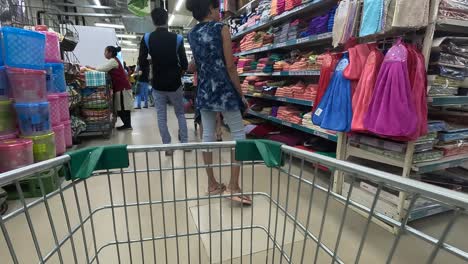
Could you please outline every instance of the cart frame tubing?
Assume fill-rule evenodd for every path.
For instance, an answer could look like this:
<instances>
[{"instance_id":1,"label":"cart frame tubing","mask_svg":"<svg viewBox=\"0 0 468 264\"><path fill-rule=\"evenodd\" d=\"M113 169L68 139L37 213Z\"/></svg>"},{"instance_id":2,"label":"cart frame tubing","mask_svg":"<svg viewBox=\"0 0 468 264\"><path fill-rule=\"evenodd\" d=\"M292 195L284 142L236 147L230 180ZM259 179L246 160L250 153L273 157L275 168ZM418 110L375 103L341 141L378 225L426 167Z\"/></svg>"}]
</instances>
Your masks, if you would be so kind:
<instances>
[{"instance_id":1,"label":"cart frame tubing","mask_svg":"<svg viewBox=\"0 0 468 264\"><path fill-rule=\"evenodd\" d=\"M47 263L53 256L57 256L60 263L73 263L63 256L63 245L69 242L72 250L71 258L77 263L79 258L85 258L80 263L106 263L100 256L100 252L109 246L115 246L119 263L140 263L132 259L137 256L145 260L143 243L152 243L151 263L181 263L180 250L188 251L188 263L196 262L202 263L201 236L209 236L211 242L213 236L231 232L231 263L233 258L233 232L241 232L240 248L242 256L243 237L250 237L250 264L252 260L253 230L263 230L267 239L266 263L317 263L319 252L325 253L332 259L332 263L345 263L337 254L339 247L349 208L358 210L367 217L358 247L358 251L352 262L359 263L366 241L367 234L372 220L378 219L398 229L386 260L387 264L392 261L402 236L410 235L432 245L433 249L423 262L432 263L441 250L468 261L468 253L446 242L446 238L460 215L465 214L468 207L468 195L394 175L362 166L285 146L281 147L285 166L268 169L270 175L255 175L270 181L267 192L255 191L254 177L244 178L244 174L249 171L253 174L257 167L264 166L263 162L235 162L233 156L234 142L128 146L130 168L94 172L91 178L70 181L56 191L46 194L41 180L42 197L26 203L19 181L41 171L66 167L71 158L66 155L1 174L0 185L15 184L21 201L21 207L0 218L0 230L6 243L0 246L0 252L9 252L11 256L1 256L14 263L21 263L12 237L16 235L9 231L8 223L17 217L25 216L27 224L23 229L32 237L35 251L28 255L36 255L39 263ZM440 237L436 238L408 225L409 213L399 221L376 211L376 204L383 188L390 188L406 192L411 198L407 212L411 211L417 199L422 198L440 203L451 208L446 225ZM206 176L200 175L199 169L211 168L220 175L222 168L231 168L242 165L240 181L241 188L251 190L236 195L251 195L254 202L263 196L270 206L269 211L268 226L254 224L254 207L241 209L240 225L234 225L232 198L237 194L219 195L204 194L199 183L207 183ZM51 227L54 246L46 252L41 248L31 214L31 209L43 204ZM335 244L331 246L324 243L323 236L329 205L332 200L340 201L343 208ZM346 178L352 182L346 196L333 192L333 176L327 185L317 183L318 168L323 166L342 171ZM87 181L95 177L106 177L110 203L99 207L92 207ZM369 208L352 200L353 183L360 178L377 184L377 191ZM110 209L112 216L113 240L98 246L96 230L97 212ZM200 202L209 203L209 229L190 232L188 203L197 203L198 219L192 219L200 225ZM59 197L64 210L67 233L62 236L58 235L48 202L54 197ZM311 209L319 191L326 196L318 234L313 234L310 229ZM174 157L170 157L170 162L162 162L161 153L167 150L192 150L191 154L183 152L182 166L175 167ZM293 242L290 250L285 249L286 222L293 223L292 242L298 235L303 237L303 245L295 247ZM128 209L136 207L138 220L138 239L130 238ZM142 230L142 216L140 210L141 206L150 206L151 234L144 236ZM70 220L68 202L63 195L72 191L72 200L77 206L79 223L73 226ZM298 221L301 189L310 188L309 200L301 206L307 209L306 221ZM153 212L155 204L162 207L163 235L156 235ZM126 237L117 236L116 209L124 209ZM211 150L220 157L210 165L200 165L199 153ZM126 196L125 180L135 181L136 201L130 203ZM231 219L222 219L221 202L223 198L231 198ZM180 197L176 197L176 172L183 172L185 181ZM175 220L175 233L171 233L166 226L169 216L187 221L186 225L178 225ZM176 261L169 262L168 239L176 240ZM116 186L110 182L121 179L120 193L123 197L123 202L115 202ZM196 196L189 195L187 189L187 179L196 180ZM172 216L163 208L183 206L186 214L177 216L177 209ZM315 248L315 257L305 257L307 243ZM143 174L148 182L147 186L138 185L137 174ZM312 166L313 172L311 179L303 175L306 166ZM76 248L78 243L84 243L85 256L80 255ZM148 191L148 201L139 198L138 190ZM212 218L218 218L221 224L221 228L212 228ZM208 262L212 262L213 250L219 250L210 243ZM160 189L153 191L149 180L162 184ZM156 241L164 241L164 250L156 251ZM198 250L191 248L190 239L198 239ZM293 173L292 164L296 164L299 158L299 174ZM194 155L195 164L188 165L187 155ZM219 216L212 215L211 209L219 205ZM156 168L150 166L152 160L157 160L161 166ZM137 154L139 163L144 163L147 168L137 169ZM245 221L243 214L251 210L251 218ZM222 162L221 157L224 153L232 162ZM77 234L83 236L83 242L74 241ZM170 183L172 189L163 187L163 180ZM84 224L91 225L91 232L85 231ZM222 239L220 239L220 254L223 261ZM141 244L141 250L137 250L132 246ZM299 252L300 257L294 258L294 251ZM283 223L278 222L278 218L285 218ZM127 249L129 253L124 255L122 251ZM196 172L187 174L188 169ZM130 255L130 262L124 259ZM298 193L295 197L291 190ZM282 203L280 197L286 197ZM162 198L156 201L155 196ZM93 241L92 246L86 243Z\"/></svg>"}]
</instances>

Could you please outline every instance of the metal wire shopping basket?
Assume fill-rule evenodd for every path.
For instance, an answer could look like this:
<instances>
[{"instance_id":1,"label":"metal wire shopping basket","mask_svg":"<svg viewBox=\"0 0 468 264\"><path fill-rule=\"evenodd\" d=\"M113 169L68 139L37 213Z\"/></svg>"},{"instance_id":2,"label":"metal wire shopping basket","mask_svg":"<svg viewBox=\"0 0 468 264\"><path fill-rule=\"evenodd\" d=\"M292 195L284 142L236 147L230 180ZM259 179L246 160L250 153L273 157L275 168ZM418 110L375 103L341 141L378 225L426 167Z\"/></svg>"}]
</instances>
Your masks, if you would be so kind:
<instances>
[{"instance_id":1,"label":"metal wire shopping basket","mask_svg":"<svg viewBox=\"0 0 468 264\"><path fill-rule=\"evenodd\" d=\"M462 230L466 223L467 195L331 158L285 146L281 146L262 141L237 142L202 143L171 145L95 147L5 173L0 174L0 187L14 184L19 200L10 204L10 211L0 218L0 263L329 263L465 263L468 259L468 241L453 230ZM451 210L424 222L408 223L408 213L398 220L378 212L377 207L383 193L392 190L403 190L410 198L405 208L409 212L423 199L442 204ZM254 203L250 206L243 206L229 199L237 195L206 195L208 183L205 171L207 167L213 168L218 181L228 183L230 172L240 166L241 195L250 195ZM48 192L39 177L40 198L26 198L23 182L30 176L50 170L60 172L68 179L54 191ZM357 182L363 180L375 184L377 190L370 206L364 206L353 200L352 193ZM347 194L332 191L333 177L320 171L323 168L343 171L349 187ZM391 233L373 224L373 220L383 221L399 232ZM203 162L202 151L213 151L213 164L208 166ZM175 156L167 157L163 154L167 150L177 150Z\"/></svg>"}]
</instances>

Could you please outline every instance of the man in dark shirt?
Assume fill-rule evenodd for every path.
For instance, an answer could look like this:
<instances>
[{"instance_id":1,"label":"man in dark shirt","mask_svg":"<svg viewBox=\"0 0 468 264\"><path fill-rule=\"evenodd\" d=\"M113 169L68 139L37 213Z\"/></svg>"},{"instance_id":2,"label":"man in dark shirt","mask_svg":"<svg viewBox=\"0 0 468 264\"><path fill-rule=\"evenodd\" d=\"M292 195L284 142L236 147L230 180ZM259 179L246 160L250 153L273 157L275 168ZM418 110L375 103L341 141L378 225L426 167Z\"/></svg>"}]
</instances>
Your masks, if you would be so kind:
<instances>
[{"instance_id":1,"label":"man in dark shirt","mask_svg":"<svg viewBox=\"0 0 468 264\"><path fill-rule=\"evenodd\" d=\"M141 68L149 67L148 54L151 55L153 79L152 77L153 94L157 113L159 130L164 145L171 143L171 136L169 133L167 125L167 103L170 102L174 106L174 110L178 120L179 128L179 138L182 143L188 142L188 136L186 120L184 115L183 92L181 78L183 74L187 69L188 65L182 36L176 34L168 31L168 16L167 11L161 8L155 8L151 13L153 22L156 27L155 31L145 35L141 42L140 47L139 60ZM172 155L172 151L166 151L166 155Z\"/></svg>"}]
</instances>

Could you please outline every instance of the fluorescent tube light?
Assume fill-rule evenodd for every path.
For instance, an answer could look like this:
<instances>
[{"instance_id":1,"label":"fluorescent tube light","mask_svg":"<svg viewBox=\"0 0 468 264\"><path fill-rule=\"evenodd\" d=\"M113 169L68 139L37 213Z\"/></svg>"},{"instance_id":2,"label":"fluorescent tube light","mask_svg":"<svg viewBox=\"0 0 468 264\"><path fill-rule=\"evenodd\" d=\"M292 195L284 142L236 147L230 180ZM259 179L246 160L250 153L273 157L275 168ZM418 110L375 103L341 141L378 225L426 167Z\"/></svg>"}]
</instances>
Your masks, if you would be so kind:
<instances>
[{"instance_id":1,"label":"fluorescent tube light","mask_svg":"<svg viewBox=\"0 0 468 264\"><path fill-rule=\"evenodd\" d=\"M136 35L126 34L116 34L117 37L121 38L136 39L137 37Z\"/></svg>"},{"instance_id":2,"label":"fluorescent tube light","mask_svg":"<svg viewBox=\"0 0 468 264\"><path fill-rule=\"evenodd\" d=\"M113 24L101 23L95 23L95 26L100 27L114 28L121 29L125 29L124 25Z\"/></svg>"},{"instance_id":3,"label":"fluorescent tube light","mask_svg":"<svg viewBox=\"0 0 468 264\"><path fill-rule=\"evenodd\" d=\"M171 15L168 22L169 26L171 26L174 20L175 16L176 15L172 14Z\"/></svg>"}]
</instances>

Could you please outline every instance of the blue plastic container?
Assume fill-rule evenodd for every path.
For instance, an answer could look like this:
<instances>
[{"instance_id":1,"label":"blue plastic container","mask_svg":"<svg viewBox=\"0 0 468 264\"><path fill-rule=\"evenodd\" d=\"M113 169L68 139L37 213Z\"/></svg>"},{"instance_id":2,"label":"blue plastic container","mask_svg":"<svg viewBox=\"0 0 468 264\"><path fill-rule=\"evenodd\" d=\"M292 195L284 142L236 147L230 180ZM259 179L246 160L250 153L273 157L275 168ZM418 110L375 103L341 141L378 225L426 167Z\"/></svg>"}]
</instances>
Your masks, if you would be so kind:
<instances>
[{"instance_id":1,"label":"blue plastic container","mask_svg":"<svg viewBox=\"0 0 468 264\"><path fill-rule=\"evenodd\" d=\"M2 53L4 62L4 65L18 68L37 69L41 70L44 68L45 60L45 35L38 32L31 31L18 28L8 27L2 27L1 30Z\"/></svg>"},{"instance_id":2,"label":"blue plastic container","mask_svg":"<svg viewBox=\"0 0 468 264\"><path fill-rule=\"evenodd\" d=\"M10 94L9 84L7 76L6 69L4 66L0 66L0 100L4 100L9 99L11 95Z\"/></svg>"},{"instance_id":3,"label":"blue plastic container","mask_svg":"<svg viewBox=\"0 0 468 264\"><path fill-rule=\"evenodd\" d=\"M17 119L20 132L22 136L31 136L40 135L51 132L51 127L49 111L49 102L41 102L39 103L17 103L14 105L17 115Z\"/></svg>"},{"instance_id":4,"label":"blue plastic container","mask_svg":"<svg viewBox=\"0 0 468 264\"><path fill-rule=\"evenodd\" d=\"M64 67L63 63L47 63L46 62L45 67L47 74L47 92L50 93L61 93L66 91L66 84L64 72Z\"/></svg>"}]
</instances>

